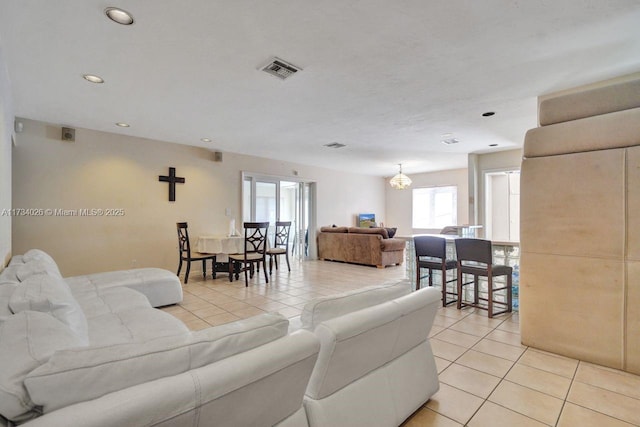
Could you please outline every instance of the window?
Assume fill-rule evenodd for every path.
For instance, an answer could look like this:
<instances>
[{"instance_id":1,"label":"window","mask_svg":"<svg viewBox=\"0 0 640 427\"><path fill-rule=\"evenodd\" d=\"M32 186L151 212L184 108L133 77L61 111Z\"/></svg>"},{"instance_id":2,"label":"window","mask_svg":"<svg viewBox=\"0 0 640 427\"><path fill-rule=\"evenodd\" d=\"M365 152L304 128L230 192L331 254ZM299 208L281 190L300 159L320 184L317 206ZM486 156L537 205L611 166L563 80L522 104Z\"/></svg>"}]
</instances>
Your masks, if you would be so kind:
<instances>
[{"instance_id":1,"label":"window","mask_svg":"<svg viewBox=\"0 0 640 427\"><path fill-rule=\"evenodd\" d=\"M445 186L441 187L413 188L413 222L412 227L422 229L440 229L446 226L457 225L457 186Z\"/></svg>"}]
</instances>

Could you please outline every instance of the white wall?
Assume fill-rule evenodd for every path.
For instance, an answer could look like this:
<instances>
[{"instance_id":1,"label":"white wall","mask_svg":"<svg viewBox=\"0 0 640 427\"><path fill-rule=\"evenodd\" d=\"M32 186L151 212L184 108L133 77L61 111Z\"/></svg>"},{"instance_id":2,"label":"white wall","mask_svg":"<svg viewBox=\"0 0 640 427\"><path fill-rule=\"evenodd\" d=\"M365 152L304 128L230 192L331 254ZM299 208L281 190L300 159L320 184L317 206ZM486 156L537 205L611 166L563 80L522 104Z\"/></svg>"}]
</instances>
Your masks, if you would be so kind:
<instances>
[{"instance_id":1,"label":"white wall","mask_svg":"<svg viewBox=\"0 0 640 427\"><path fill-rule=\"evenodd\" d=\"M75 143L60 141L60 127L24 119L25 130L18 135L13 157L13 204L15 208L56 209L124 209L124 216L101 217L23 216L13 217L13 253L18 254L35 247L45 250L55 258L64 276L132 267L156 266L173 270L177 267L177 243L175 222L188 221L192 239L201 234L227 234L229 218L225 216L225 207L230 209L237 222L241 221L241 171L285 177L291 177L298 170L298 177L317 182L317 225L352 224L357 212L384 212L385 184L382 178L344 173L327 169L228 153L224 153L222 162L213 162L213 152L204 149L77 128ZM186 178L186 184L177 184L176 202L168 202L168 184L158 182L158 175L167 175L169 166L176 168L177 175Z\"/></svg>"},{"instance_id":2,"label":"white wall","mask_svg":"<svg viewBox=\"0 0 640 427\"><path fill-rule=\"evenodd\" d=\"M12 206L11 201L12 196L11 181L11 152L14 117L11 99L11 94L8 74L1 47L0 48L0 212L11 209ZM11 234L12 220L11 216L0 214L0 269L7 263L11 255L12 250L11 245Z\"/></svg>"},{"instance_id":3,"label":"white wall","mask_svg":"<svg viewBox=\"0 0 640 427\"><path fill-rule=\"evenodd\" d=\"M386 217L385 226L398 228L397 234L402 235L407 235L419 233L435 233L441 230L429 230L413 229L412 224L412 188L454 185L458 187L458 200L457 204L458 212L458 225L468 224L468 174L467 169L457 169L436 172L417 174L409 176L413 182L409 189L402 190L398 190L391 188L387 181L385 184L386 198Z\"/></svg>"}]
</instances>

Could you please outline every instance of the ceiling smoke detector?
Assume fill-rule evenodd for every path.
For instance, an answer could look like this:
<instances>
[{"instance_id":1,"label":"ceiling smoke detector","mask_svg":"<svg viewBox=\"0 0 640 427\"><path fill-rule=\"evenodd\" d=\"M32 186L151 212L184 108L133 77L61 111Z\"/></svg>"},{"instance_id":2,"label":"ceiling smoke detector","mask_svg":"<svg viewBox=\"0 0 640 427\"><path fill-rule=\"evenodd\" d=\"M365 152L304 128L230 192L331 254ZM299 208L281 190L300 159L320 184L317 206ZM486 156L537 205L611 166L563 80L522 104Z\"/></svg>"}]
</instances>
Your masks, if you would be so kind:
<instances>
[{"instance_id":1,"label":"ceiling smoke detector","mask_svg":"<svg viewBox=\"0 0 640 427\"><path fill-rule=\"evenodd\" d=\"M259 69L278 78L285 80L299 71L302 71L302 69L291 64L276 57L274 57L265 65Z\"/></svg>"},{"instance_id":2,"label":"ceiling smoke detector","mask_svg":"<svg viewBox=\"0 0 640 427\"><path fill-rule=\"evenodd\" d=\"M333 142L333 143L326 144L324 145L325 147L334 148L341 148L346 146L347 145L343 144L337 142Z\"/></svg>"}]
</instances>

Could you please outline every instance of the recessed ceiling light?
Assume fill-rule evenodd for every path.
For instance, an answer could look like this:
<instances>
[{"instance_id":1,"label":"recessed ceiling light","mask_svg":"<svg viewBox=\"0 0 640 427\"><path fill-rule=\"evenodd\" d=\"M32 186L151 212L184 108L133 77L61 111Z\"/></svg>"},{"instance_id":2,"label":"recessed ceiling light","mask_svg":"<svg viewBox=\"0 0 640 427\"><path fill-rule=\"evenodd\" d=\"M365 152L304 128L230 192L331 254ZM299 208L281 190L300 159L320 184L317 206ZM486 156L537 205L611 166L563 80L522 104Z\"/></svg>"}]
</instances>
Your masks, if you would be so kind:
<instances>
[{"instance_id":1,"label":"recessed ceiling light","mask_svg":"<svg viewBox=\"0 0 640 427\"><path fill-rule=\"evenodd\" d=\"M114 124L118 125L116 126L123 127L130 127L130 125L126 123L120 122Z\"/></svg>"},{"instance_id":2,"label":"recessed ceiling light","mask_svg":"<svg viewBox=\"0 0 640 427\"><path fill-rule=\"evenodd\" d=\"M495 115L495 112L491 111L487 112L486 112L481 115L484 117L489 117Z\"/></svg>"},{"instance_id":3,"label":"recessed ceiling light","mask_svg":"<svg viewBox=\"0 0 640 427\"><path fill-rule=\"evenodd\" d=\"M489 144L489 147L496 147L499 145L495 143L493 144Z\"/></svg>"},{"instance_id":4,"label":"recessed ceiling light","mask_svg":"<svg viewBox=\"0 0 640 427\"><path fill-rule=\"evenodd\" d=\"M128 12L122 9L117 8L113 7L108 7L110 8L106 8L104 12L108 18L117 23L123 25L131 25L134 23L134 19L132 15Z\"/></svg>"},{"instance_id":5,"label":"recessed ceiling light","mask_svg":"<svg viewBox=\"0 0 640 427\"><path fill-rule=\"evenodd\" d=\"M104 80L100 77L96 75L86 74L82 77L86 80L93 83L104 83Z\"/></svg>"},{"instance_id":6,"label":"recessed ceiling light","mask_svg":"<svg viewBox=\"0 0 640 427\"><path fill-rule=\"evenodd\" d=\"M207 143L212 142L212 140L208 138L201 138L201 141Z\"/></svg>"}]
</instances>

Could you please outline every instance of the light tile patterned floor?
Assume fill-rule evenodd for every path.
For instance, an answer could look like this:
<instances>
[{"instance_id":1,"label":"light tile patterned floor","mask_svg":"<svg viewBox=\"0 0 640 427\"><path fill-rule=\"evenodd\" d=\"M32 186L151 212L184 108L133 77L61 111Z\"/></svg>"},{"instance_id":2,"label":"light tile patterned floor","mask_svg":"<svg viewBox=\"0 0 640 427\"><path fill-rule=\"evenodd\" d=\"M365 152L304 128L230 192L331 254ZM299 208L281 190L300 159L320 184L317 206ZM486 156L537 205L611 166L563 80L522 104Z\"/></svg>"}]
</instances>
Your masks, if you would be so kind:
<instances>
[{"instance_id":1,"label":"light tile patterned floor","mask_svg":"<svg viewBox=\"0 0 640 427\"><path fill-rule=\"evenodd\" d=\"M640 377L530 348L520 345L519 322L517 314L488 319L482 310L459 310L448 306L437 314L431 334L441 385L440 391L404 423L405 427L430 426L510 427L521 426L595 427L640 426ZM163 308L194 330L229 322L268 311L277 311L288 317L298 316L306 302L316 297L405 278L404 266L383 269L324 261L293 262L291 272L287 272L286 267L274 272L268 286L262 274L254 277L246 288L243 278L230 284L225 273L214 280L193 274L188 285L184 285L184 301L179 305Z\"/></svg>"}]
</instances>

